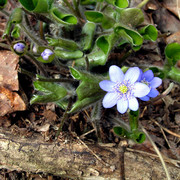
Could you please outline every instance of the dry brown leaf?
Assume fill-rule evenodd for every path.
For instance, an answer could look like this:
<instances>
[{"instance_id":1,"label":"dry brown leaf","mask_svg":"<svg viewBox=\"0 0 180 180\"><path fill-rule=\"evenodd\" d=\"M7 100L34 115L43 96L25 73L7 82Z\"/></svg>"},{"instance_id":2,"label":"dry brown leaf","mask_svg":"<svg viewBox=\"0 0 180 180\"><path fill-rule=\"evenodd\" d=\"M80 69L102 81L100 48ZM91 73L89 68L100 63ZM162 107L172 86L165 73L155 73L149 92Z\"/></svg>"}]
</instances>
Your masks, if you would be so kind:
<instances>
[{"instance_id":1,"label":"dry brown leaf","mask_svg":"<svg viewBox=\"0 0 180 180\"><path fill-rule=\"evenodd\" d=\"M0 87L0 116L3 116L9 113L11 113L15 111L19 111L27 109L26 108L26 106L24 102L19 95L15 92L13 92L3 87Z\"/></svg>"},{"instance_id":2,"label":"dry brown leaf","mask_svg":"<svg viewBox=\"0 0 180 180\"><path fill-rule=\"evenodd\" d=\"M175 33L174 33L166 38L166 42L167 44L175 42L180 43L180 31L179 31Z\"/></svg>"},{"instance_id":3,"label":"dry brown leaf","mask_svg":"<svg viewBox=\"0 0 180 180\"><path fill-rule=\"evenodd\" d=\"M180 4L179 0L164 0L163 3L164 7L166 7L166 9L167 9L177 16L178 17L179 17L180 5Z\"/></svg>"},{"instance_id":4,"label":"dry brown leaf","mask_svg":"<svg viewBox=\"0 0 180 180\"><path fill-rule=\"evenodd\" d=\"M17 65L20 57L13 53L14 52L3 50L5 51L0 51L0 65L1 63L0 70L0 86L2 86L10 90L14 91L18 91L19 89L18 77L17 72Z\"/></svg>"},{"instance_id":5,"label":"dry brown leaf","mask_svg":"<svg viewBox=\"0 0 180 180\"><path fill-rule=\"evenodd\" d=\"M17 91L19 90L19 86L17 70L17 65L20 57L13 53L14 52L4 50L5 51L0 51L0 65L1 63L0 70L0 116L3 116L9 113L16 111L26 110L26 106L24 102L19 95L15 92L12 91Z\"/></svg>"},{"instance_id":6,"label":"dry brown leaf","mask_svg":"<svg viewBox=\"0 0 180 180\"><path fill-rule=\"evenodd\" d=\"M50 110L45 110L43 113L43 114L45 118L46 119L51 122L51 121L55 121L57 118L57 117L56 113Z\"/></svg>"}]
</instances>

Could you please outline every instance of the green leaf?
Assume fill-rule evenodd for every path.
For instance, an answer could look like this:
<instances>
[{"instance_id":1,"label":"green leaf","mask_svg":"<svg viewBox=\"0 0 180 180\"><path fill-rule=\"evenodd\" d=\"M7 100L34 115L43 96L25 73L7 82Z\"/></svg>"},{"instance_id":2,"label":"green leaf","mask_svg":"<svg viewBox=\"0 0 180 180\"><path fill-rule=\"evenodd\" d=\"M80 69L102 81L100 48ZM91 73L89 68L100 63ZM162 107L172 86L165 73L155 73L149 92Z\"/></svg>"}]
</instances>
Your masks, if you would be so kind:
<instances>
[{"instance_id":1,"label":"green leaf","mask_svg":"<svg viewBox=\"0 0 180 180\"><path fill-rule=\"evenodd\" d=\"M82 80L81 74L82 75L79 71L72 67L70 67L70 72L73 78L78 80Z\"/></svg>"},{"instance_id":2,"label":"green leaf","mask_svg":"<svg viewBox=\"0 0 180 180\"><path fill-rule=\"evenodd\" d=\"M129 4L129 1L127 0L106 0L107 3L111 4L120 8L127 8Z\"/></svg>"},{"instance_id":3,"label":"green leaf","mask_svg":"<svg viewBox=\"0 0 180 180\"><path fill-rule=\"evenodd\" d=\"M64 49L71 50L77 50L78 48L78 47L77 43L71 40L69 40L61 38L56 38L56 39L54 38L46 37L47 42L48 40L48 45L51 46L56 47L60 47Z\"/></svg>"},{"instance_id":4,"label":"green leaf","mask_svg":"<svg viewBox=\"0 0 180 180\"><path fill-rule=\"evenodd\" d=\"M129 122L131 130L132 131L138 129L138 125L139 115L139 110L135 111L132 111L132 109L129 113Z\"/></svg>"},{"instance_id":5,"label":"green leaf","mask_svg":"<svg viewBox=\"0 0 180 180\"><path fill-rule=\"evenodd\" d=\"M113 46L117 40L117 38L113 32L112 34L108 35L104 35L99 37L96 42L97 46L104 52L104 54L108 55L111 50Z\"/></svg>"},{"instance_id":6,"label":"green leaf","mask_svg":"<svg viewBox=\"0 0 180 180\"><path fill-rule=\"evenodd\" d=\"M105 29L109 29L113 27L116 22L114 19L105 14L103 14L102 27Z\"/></svg>"},{"instance_id":7,"label":"green leaf","mask_svg":"<svg viewBox=\"0 0 180 180\"><path fill-rule=\"evenodd\" d=\"M7 35L9 35L11 30L12 24L18 24L22 22L22 14L23 12L21 8L15 8L10 15L8 22L7 22L5 30L3 36L4 37Z\"/></svg>"},{"instance_id":8,"label":"green leaf","mask_svg":"<svg viewBox=\"0 0 180 180\"><path fill-rule=\"evenodd\" d=\"M167 78L169 78L180 83L180 69L175 67L171 67L171 70L167 72Z\"/></svg>"},{"instance_id":9,"label":"green leaf","mask_svg":"<svg viewBox=\"0 0 180 180\"><path fill-rule=\"evenodd\" d=\"M136 31L127 27L120 25L116 25L114 29L114 32L120 37L118 38L122 38L128 42L131 43L132 46L141 46L143 42L143 37Z\"/></svg>"},{"instance_id":10,"label":"green leaf","mask_svg":"<svg viewBox=\"0 0 180 180\"><path fill-rule=\"evenodd\" d=\"M0 0L0 10L4 8L7 3L7 0Z\"/></svg>"},{"instance_id":11,"label":"green leaf","mask_svg":"<svg viewBox=\"0 0 180 180\"><path fill-rule=\"evenodd\" d=\"M87 55L88 60L91 67L94 66L101 65L105 65L108 57L108 55L106 54L100 49L96 46L95 47L90 54ZM78 66L85 66L86 62L85 57L78 59L75 61L75 65Z\"/></svg>"},{"instance_id":12,"label":"green leaf","mask_svg":"<svg viewBox=\"0 0 180 180\"><path fill-rule=\"evenodd\" d=\"M125 9L116 9L116 10L118 13L116 21L121 23L122 24L126 26L127 26L131 27L129 28L136 27L144 21L144 15L141 9L135 8L129 8Z\"/></svg>"},{"instance_id":13,"label":"green leaf","mask_svg":"<svg viewBox=\"0 0 180 180\"><path fill-rule=\"evenodd\" d=\"M83 26L82 31L82 38L81 43L84 51L90 50L92 47L93 39L95 31L96 26L95 24L91 22L88 22Z\"/></svg>"},{"instance_id":14,"label":"green leaf","mask_svg":"<svg viewBox=\"0 0 180 180\"><path fill-rule=\"evenodd\" d=\"M54 0L19 0L19 1L24 8L29 11L31 11L37 13L47 13L51 7L52 4Z\"/></svg>"},{"instance_id":15,"label":"green leaf","mask_svg":"<svg viewBox=\"0 0 180 180\"><path fill-rule=\"evenodd\" d=\"M180 44L178 43L170 43L172 44L168 44L165 49L165 54L167 59L170 66L174 66L179 59L180 61Z\"/></svg>"},{"instance_id":16,"label":"green leaf","mask_svg":"<svg viewBox=\"0 0 180 180\"><path fill-rule=\"evenodd\" d=\"M96 0L81 0L80 3L82 5L95 5L96 4Z\"/></svg>"},{"instance_id":17,"label":"green leaf","mask_svg":"<svg viewBox=\"0 0 180 180\"><path fill-rule=\"evenodd\" d=\"M142 143L146 140L146 135L142 132L136 129L137 130L132 131L132 133L131 133L129 138L133 140L137 143L141 144Z\"/></svg>"},{"instance_id":18,"label":"green leaf","mask_svg":"<svg viewBox=\"0 0 180 180\"><path fill-rule=\"evenodd\" d=\"M43 92L43 95L35 95L31 98L30 103L30 104L37 103L43 103L54 102L58 101L63 98L67 95L67 90L63 87L55 83L49 82L36 81L33 83L36 90Z\"/></svg>"},{"instance_id":19,"label":"green leaf","mask_svg":"<svg viewBox=\"0 0 180 180\"><path fill-rule=\"evenodd\" d=\"M130 132L129 132L125 129L124 128L119 126L115 126L114 128L113 126L113 130L116 135L124 137L130 137Z\"/></svg>"},{"instance_id":20,"label":"green leaf","mask_svg":"<svg viewBox=\"0 0 180 180\"><path fill-rule=\"evenodd\" d=\"M70 14L65 14L61 12L58 8L52 8L50 11L51 14L54 19L60 23L66 25L74 25L78 23L76 22L78 22L76 17L74 15Z\"/></svg>"},{"instance_id":21,"label":"green leaf","mask_svg":"<svg viewBox=\"0 0 180 180\"><path fill-rule=\"evenodd\" d=\"M103 13L95 11L85 11L85 15L87 20L95 23L99 23L102 22L103 18Z\"/></svg>"},{"instance_id":22,"label":"green leaf","mask_svg":"<svg viewBox=\"0 0 180 180\"><path fill-rule=\"evenodd\" d=\"M71 67L70 70L72 76L77 79L82 81L76 90L76 91L78 98L78 99L70 111L70 113L75 112L78 110L79 110L86 107L99 100L104 96L104 91L102 91L99 85L99 83L102 79L102 77L100 76L95 75L87 73L88 72L83 72Z\"/></svg>"},{"instance_id":23,"label":"green leaf","mask_svg":"<svg viewBox=\"0 0 180 180\"><path fill-rule=\"evenodd\" d=\"M16 25L12 31L11 34L11 36L17 39L20 37L20 29L18 25Z\"/></svg>"},{"instance_id":24,"label":"green leaf","mask_svg":"<svg viewBox=\"0 0 180 180\"><path fill-rule=\"evenodd\" d=\"M142 28L143 29L138 30L139 32L144 38L146 40L156 41L158 36L158 32L156 28L152 25L148 25Z\"/></svg>"},{"instance_id":25,"label":"green leaf","mask_svg":"<svg viewBox=\"0 0 180 180\"><path fill-rule=\"evenodd\" d=\"M83 52L79 50L73 51L66 51L59 48L57 48L54 50L54 54L55 53L57 57L61 58L63 60L72 60L80 58L83 56Z\"/></svg>"}]
</instances>

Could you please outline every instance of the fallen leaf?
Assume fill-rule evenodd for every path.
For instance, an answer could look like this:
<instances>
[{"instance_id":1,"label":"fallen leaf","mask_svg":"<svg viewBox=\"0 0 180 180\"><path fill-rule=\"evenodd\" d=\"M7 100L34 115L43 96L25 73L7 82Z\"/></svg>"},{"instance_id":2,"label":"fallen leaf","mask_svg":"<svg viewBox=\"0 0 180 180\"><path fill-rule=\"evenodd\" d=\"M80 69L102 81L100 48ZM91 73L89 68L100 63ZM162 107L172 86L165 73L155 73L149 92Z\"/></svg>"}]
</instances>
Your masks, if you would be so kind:
<instances>
[{"instance_id":1,"label":"fallen leaf","mask_svg":"<svg viewBox=\"0 0 180 180\"><path fill-rule=\"evenodd\" d=\"M45 110L43 113L43 115L45 118L46 119L51 122L51 121L55 121L57 118L57 117L56 113L50 110Z\"/></svg>"},{"instance_id":2,"label":"fallen leaf","mask_svg":"<svg viewBox=\"0 0 180 180\"><path fill-rule=\"evenodd\" d=\"M180 8L180 4L179 0L170 0L172 1L168 0L164 0L163 3L164 7L174 14L178 17L180 18L179 15Z\"/></svg>"},{"instance_id":3,"label":"fallen leaf","mask_svg":"<svg viewBox=\"0 0 180 180\"><path fill-rule=\"evenodd\" d=\"M7 114L11 113L15 111L21 111L26 109L26 106L24 102L20 96L15 92L13 91L17 91L19 90L19 86L17 69L17 65L20 57L13 53L14 52L3 50L5 51L0 51L0 65L1 63L0 70L0 116L3 116Z\"/></svg>"},{"instance_id":4,"label":"fallen leaf","mask_svg":"<svg viewBox=\"0 0 180 180\"><path fill-rule=\"evenodd\" d=\"M166 38L166 43L169 44L175 42L180 43L180 31L176 32Z\"/></svg>"},{"instance_id":5,"label":"fallen leaf","mask_svg":"<svg viewBox=\"0 0 180 180\"><path fill-rule=\"evenodd\" d=\"M46 125L38 126L37 125L36 130L39 132L45 132L49 130L50 124L44 124Z\"/></svg>"},{"instance_id":6,"label":"fallen leaf","mask_svg":"<svg viewBox=\"0 0 180 180\"><path fill-rule=\"evenodd\" d=\"M15 92L13 92L3 87L0 87L0 116L3 116L9 113L11 113L15 111L21 111L26 109L26 106L24 102L19 95Z\"/></svg>"},{"instance_id":7,"label":"fallen leaf","mask_svg":"<svg viewBox=\"0 0 180 180\"><path fill-rule=\"evenodd\" d=\"M0 86L2 86L10 90L14 91L18 91L19 89L19 85L17 71L17 65L20 57L13 53L14 52L3 50L5 51L0 51L0 65L1 63L0 70Z\"/></svg>"}]
</instances>

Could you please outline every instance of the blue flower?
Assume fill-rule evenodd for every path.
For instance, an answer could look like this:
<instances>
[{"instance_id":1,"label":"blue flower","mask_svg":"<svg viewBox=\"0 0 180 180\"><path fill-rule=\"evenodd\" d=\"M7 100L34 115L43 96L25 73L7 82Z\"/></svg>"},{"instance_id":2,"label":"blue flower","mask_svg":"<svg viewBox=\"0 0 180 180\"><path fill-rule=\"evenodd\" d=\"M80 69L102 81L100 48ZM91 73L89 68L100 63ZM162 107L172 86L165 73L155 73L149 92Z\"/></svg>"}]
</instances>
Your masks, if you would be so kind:
<instances>
[{"instance_id":1,"label":"blue flower","mask_svg":"<svg viewBox=\"0 0 180 180\"><path fill-rule=\"evenodd\" d=\"M48 57L52 55L53 54L55 54L49 49L45 49L41 54L41 55L44 60L48 60L50 58Z\"/></svg>"},{"instance_id":2,"label":"blue flower","mask_svg":"<svg viewBox=\"0 0 180 180\"><path fill-rule=\"evenodd\" d=\"M14 43L13 49L14 49L16 53L23 53L24 52L25 44L23 43L16 43L15 45Z\"/></svg>"},{"instance_id":3,"label":"blue flower","mask_svg":"<svg viewBox=\"0 0 180 180\"><path fill-rule=\"evenodd\" d=\"M136 97L140 98L145 96L150 92L150 88L145 84L140 82L135 82L138 80L140 73L140 68L136 67L129 68L125 74L122 71L118 66L113 65L109 68L109 72L110 80L104 80L99 83L101 89L108 92L107 93L104 98L102 103L104 108L110 108L117 104L117 110L122 114L126 112L128 108L134 111L138 110L139 106L139 104L136 98Z\"/></svg>"},{"instance_id":4,"label":"blue flower","mask_svg":"<svg viewBox=\"0 0 180 180\"><path fill-rule=\"evenodd\" d=\"M155 89L162 84L162 80L160 78L156 77L154 77L154 75L152 71L153 70L149 70L143 73L141 69L139 80L140 82L145 84L149 86L150 90L150 91L146 96L139 98L144 101L148 101L151 98L157 97L156 96L160 93Z\"/></svg>"}]
</instances>

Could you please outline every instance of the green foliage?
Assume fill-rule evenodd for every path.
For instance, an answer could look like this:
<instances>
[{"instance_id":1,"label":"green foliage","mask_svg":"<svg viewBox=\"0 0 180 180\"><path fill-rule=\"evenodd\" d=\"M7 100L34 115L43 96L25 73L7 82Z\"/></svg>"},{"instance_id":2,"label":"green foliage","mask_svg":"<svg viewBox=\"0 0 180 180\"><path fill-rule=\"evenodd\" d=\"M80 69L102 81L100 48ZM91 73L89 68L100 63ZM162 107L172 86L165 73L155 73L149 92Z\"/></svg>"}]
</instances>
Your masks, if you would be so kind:
<instances>
[{"instance_id":1,"label":"green foliage","mask_svg":"<svg viewBox=\"0 0 180 180\"><path fill-rule=\"evenodd\" d=\"M158 36L158 32L156 28L152 25L148 25L144 27L139 30L139 32L143 37L146 41L147 40L156 41Z\"/></svg>"},{"instance_id":2,"label":"green foliage","mask_svg":"<svg viewBox=\"0 0 180 180\"><path fill-rule=\"evenodd\" d=\"M74 25L78 23L76 22L78 22L76 17L74 15L70 14L66 14L62 12L57 8L52 8L50 12L52 17L58 22L63 24L66 25Z\"/></svg>"},{"instance_id":3,"label":"green foliage","mask_svg":"<svg viewBox=\"0 0 180 180\"><path fill-rule=\"evenodd\" d=\"M63 49L70 50L77 50L79 48L76 42L72 40L68 40L63 38L56 38L46 37L47 42L48 40L48 45L51 46L55 47L59 47Z\"/></svg>"},{"instance_id":4,"label":"green foliage","mask_svg":"<svg viewBox=\"0 0 180 180\"><path fill-rule=\"evenodd\" d=\"M70 67L70 70L71 74L73 77L74 78L81 81L81 82L77 89L76 90L77 95L78 99L73 106L69 113L73 113L86 107L90 105L95 102L96 102L102 98L104 94L104 91L101 90L99 86L99 83L102 79L102 77L96 75L95 77L94 75L84 72L80 71L74 68Z\"/></svg>"},{"instance_id":5,"label":"green foliage","mask_svg":"<svg viewBox=\"0 0 180 180\"><path fill-rule=\"evenodd\" d=\"M82 33L83 37L81 42L83 50L86 51L91 49L92 47L93 40L96 26L95 24L91 22L87 22L83 27L82 29Z\"/></svg>"},{"instance_id":6,"label":"green foliage","mask_svg":"<svg viewBox=\"0 0 180 180\"><path fill-rule=\"evenodd\" d=\"M170 43L172 44L168 44L165 49L165 54L168 61L169 65L174 66L179 59L180 61L180 44L178 43Z\"/></svg>"},{"instance_id":7,"label":"green foliage","mask_svg":"<svg viewBox=\"0 0 180 180\"><path fill-rule=\"evenodd\" d=\"M0 10L4 8L7 3L7 0L0 0Z\"/></svg>"},{"instance_id":8,"label":"green foliage","mask_svg":"<svg viewBox=\"0 0 180 180\"><path fill-rule=\"evenodd\" d=\"M127 0L106 0L107 3L111 4L120 8L127 8L129 4L129 1Z\"/></svg>"},{"instance_id":9,"label":"green foliage","mask_svg":"<svg viewBox=\"0 0 180 180\"><path fill-rule=\"evenodd\" d=\"M22 22L22 13L23 13L21 8L15 8L12 12L6 25L5 31L4 31L3 36L4 38L7 34L7 37L9 35L13 24L18 24Z\"/></svg>"},{"instance_id":10,"label":"green foliage","mask_svg":"<svg viewBox=\"0 0 180 180\"><path fill-rule=\"evenodd\" d=\"M49 9L50 9L52 4L54 0L19 0L19 1L24 8L29 11L31 11L37 13L48 13Z\"/></svg>"},{"instance_id":11,"label":"green foliage","mask_svg":"<svg viewBox=\"0 0 180 180\"><path fill-rule=\"evenodd\" d=\"M83 52L79 50L73 51L69 51L61 50L63 49L56 47L58 48L55 48L54 52L56 56L63 60L72 60L80 58L83 56Z\"/></svg>"},{"instance_id":12,"label":"green foliage","mask_svg":"<svg viewBox=\"0 0 180 180\"><path fill-rule=\"evenodd\" d=\"M42 92L41 95L36 94L35 96L34 94L30 101L31 104L38 103L43 103L54 102L58 101L57 102L63 98L67 95L67 90L63 87L55 83L51 82L34 81L34 83L33 83L36 90Z\"/></svg>"}]
</instances>

